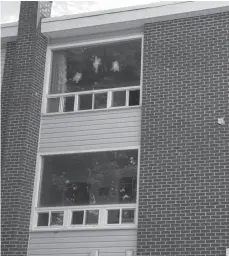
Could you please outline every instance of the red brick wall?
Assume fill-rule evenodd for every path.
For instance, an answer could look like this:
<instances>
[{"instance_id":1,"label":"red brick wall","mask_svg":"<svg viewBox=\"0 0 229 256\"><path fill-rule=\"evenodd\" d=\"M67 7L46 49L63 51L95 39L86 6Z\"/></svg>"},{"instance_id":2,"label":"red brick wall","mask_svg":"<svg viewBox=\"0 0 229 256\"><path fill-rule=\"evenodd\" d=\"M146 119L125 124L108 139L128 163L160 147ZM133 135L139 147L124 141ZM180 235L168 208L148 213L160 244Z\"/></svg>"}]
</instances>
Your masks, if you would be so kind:
<instances>
[{"instance_id":1,"label":"red brick wall","mask_svg":"<svg viewBox=\"0 0 229 256\"><path fill-rule=\"evenodd\" d=\"M40 33L40 24L37 28L37 18L38 2L22 1L21 6L18 28L18 35L16 41L7 44L7 49L2 86L2 185L2 223L2 256L18 255L27 255L27 249L33 189L38 142L40 123L40 116L44 73L47 43L47 39Z\"/></svg>"},{"instance_id":2,"label":"red brick wall","mask_svg":"<svg viewBox=\"0 0 229 256\"><path fill-rule=\"evenodd\" d=\"M211 256L224 256L229 245L229 192L229 94L229 12L217 14L145 24L144 31L144 54L143 97L141 133L139 216L137 255L168 256ZM226 125L219 125L216 120L221 117L225 117Z\"/></svg>"}]
</instances>

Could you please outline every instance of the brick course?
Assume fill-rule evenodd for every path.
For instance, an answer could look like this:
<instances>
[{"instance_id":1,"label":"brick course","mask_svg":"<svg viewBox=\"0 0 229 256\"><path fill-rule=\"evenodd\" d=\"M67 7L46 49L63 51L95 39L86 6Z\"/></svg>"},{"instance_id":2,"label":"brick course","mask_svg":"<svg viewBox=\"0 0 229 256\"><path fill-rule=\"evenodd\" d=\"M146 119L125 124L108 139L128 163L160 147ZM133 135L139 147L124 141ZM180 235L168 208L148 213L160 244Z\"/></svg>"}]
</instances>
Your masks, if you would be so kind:
<instances>
[{"instance_id":1,"label":"brick course","mask_svg":"<svg viewBox=\"0 0 229 256\"><path fill-rule=\"evenodd\" d=\"M2 110L3 114L2 121L2 221L2 255L12 256L13 255L27 255L27 248L29 236L29 229L35 170L38 142L40 123L40 116L43 86L44 71L47 45L47 39L40 33L40 22L37 28L37 20L38 2L26 2L21 2L21 7L18 28L18 35L16 41L7 44L7 48L2 86Z\"/></svg>"},{"instance_id":2,"label":"brick course","mask_svg":"<svg viewBox=\"0 0 229 256\"><path fill-rule=\"evenodd\" d=\"M226 255L226 248L229 244L229 230L228 226L229 212L228 196L229 172L229 99L228 95L229 81L229 12L146 24L144 28L144 52L141 137L139 212L139 222L137 248L137 255L170 256L199 256L221 256ZM221 117L225 117L226 125L219 125L216 120Z\"/></svg>"}]
</instances>

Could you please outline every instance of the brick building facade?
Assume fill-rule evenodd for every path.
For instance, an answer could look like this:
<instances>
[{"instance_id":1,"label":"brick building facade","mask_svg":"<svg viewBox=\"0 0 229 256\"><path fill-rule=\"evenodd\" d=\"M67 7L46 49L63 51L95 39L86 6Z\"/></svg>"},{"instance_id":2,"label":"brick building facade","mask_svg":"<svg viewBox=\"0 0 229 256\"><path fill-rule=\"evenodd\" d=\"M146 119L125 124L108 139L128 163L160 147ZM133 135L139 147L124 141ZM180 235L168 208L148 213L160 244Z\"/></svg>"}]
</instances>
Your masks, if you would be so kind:
<instances>
[{"instance_id":1,"label":"brick building facade","mask_svg":"<svg viewBox=\"0 0 229 256\"><path fill-rule=\"evenodd\" d=\"M186 7L173 5L140 7L135 9L93 14L83 17L82 26L79 16L61 20L53 18L40 20L50 15L50 5L46 6L45 13L40 12L41 2L22 2L18 24L18 30L15 39L7 39L4 72L2 78L2 234L2 256L19 255L53 255L88 255L98 249L101 256L111 253L115 255L144 255L160 256L168 255L217 256L226 255L226 249L229 245L228 217L229 207L228 203L229 163L229 99L228 95L229 73L229 6L212 7L193 11L185 11ZM61 116L67 113L45 115L42 111L42 95L46 95L44 83L49 80L47 73L49 53L48 46L54 47L51 51L55 52L57 46L63 42L72 44L96 40L102 36L108 41L127 32L132 36L135 29L143 35L142 66L141 103L136 109L140 114L138 124L141 130L136 132L139 142L127 142L126 147L130 148L132 144L140 150L140 157L137 206L137 227L126 227L116 235L122 237L116 241L115 234L116 230L102 229L89 231L85 230L56 230L33 230L33 215L39 214L39 207L35 207L34 198L39 179L37 175L39 167L38 158L47 155L65 153L69 150L62 135L58 136L66 151L42 149L41 143L45 141L50 145L58 140L44 139L42 134L55 121L56 127L61 121ZM133 11L143 11L143 19L139 24L125 19ZM114 28L113 23L118 22L111 19L110 24L104 24L103 15L115 15L120 13L120 25ZM78 113L68 114L69 126L79 118L86 118L86 111L84 116ZM96 24L97 20L89 20L97 15L101 15L101 24L96 26L97 32L91 32L96 29L90 23ZM69 241L75 237L79 240L80 236L85 237L82 243L72 245ZM112 110L97 111L98 116L105 111L110 111L110 115L116 115L123 110ZM152 8L159 8L158 13L144 14ZM123 240L129 229L133 231L129 240ZM124 148L117 139L112 148ZM160 10L171 11L169 15L163 14L158 18ZM106 149L101 143L103 134L98 139L98 147ZM71 152L79 152L72 146ZM68 213L70 208L66 208L63 214ZM81 148L88 143L83 140ZM108 241L103 237L111 237ZM51 247L55 243L56 248ZM219 123L220 117L223 122Z\"/></svg>"}]
</instances>

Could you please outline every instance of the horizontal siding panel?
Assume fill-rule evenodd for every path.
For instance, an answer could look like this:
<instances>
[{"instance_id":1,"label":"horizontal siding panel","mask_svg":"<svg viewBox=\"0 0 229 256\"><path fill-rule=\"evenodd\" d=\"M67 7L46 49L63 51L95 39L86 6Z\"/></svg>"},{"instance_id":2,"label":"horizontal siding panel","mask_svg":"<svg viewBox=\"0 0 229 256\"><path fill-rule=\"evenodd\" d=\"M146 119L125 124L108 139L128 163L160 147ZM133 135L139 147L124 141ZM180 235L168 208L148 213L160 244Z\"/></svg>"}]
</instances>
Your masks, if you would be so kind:
<instances>
[{"instance_id":1,"label":"horizontal siding panel","mask_svg":"<svg viewBox=\"0 0 229 256\"><path fill-rule=\"evenodd\" d=\"M74 123L66 123L65 127L63 122L63 127L59 127L57 123L57 125L55 125L55 130L52 124L52 126L42 125L44 128L42 132L45 134L48 133L53 132L53 130L56 132L63 132L80 131L89 131L87 132L93 131L100 130L99 128L103 127L103 130L111 129L113 128L114 130L114 125L115 123L115 128L121 128L132 127L136 126L137 119L133 120L129 119L123 120L125 121L121 120L120 121L112 119L113 120L108 120L105 122L94 121L93 125L89 122L82 122L78 125L77 125ZM86 130L85 129L85 127L90 127L90 129ZM84 126L81 125L83 124Z\"/></svg>"},{"instance_id":2,"label":"horizontal siding panel","mask_svg":"<svg viewBox=\"0 0 229 256\"><path fill-rule=\"evenodd\" d=\"M118 256L125 255L125 251L128 249L136 250L137 238L137 230L132 229L130 230L102 230L98 231L94 230L82 231L65 231L56 233L52 232L46 232L30 233L30 236L28 248L28 256L41 255L41 256L52 255L60 256L65 255L65 256L72 255L89 255L91 251L95 249L99 249L100 255L104 256L107 255Z\"/></svg>"},{"instance_id":3,"label":"horizontal siding panel","mask_svg":"<svg viewBox=\"0 0 229 256\"><path fill-rule=\"evenodd\" d=\"M75 248L76 241L70 243L68 242L63 243L63 242L56 243L55 248L56 249L71 249ZM30 245L30 249L37 249L37 246L42 246L43 249L53 249L53 246L52 241L51 243L47 243L35 244L31 243ZM103 248L117 247L116 246L116 241L113 240L112 242L110 241L100 241L100 243L103 243ZM84 242L81 242L77 241L77 246L80 248L85 249L83 248L88 248L88 244L87 240L84 240ZM98 242L90 242L90 247L93 248L97 248L98 244ZM126 247L126 241L119 241L118 245L120 246L118 247ZM132 241L128 240L129 247L130 246L135 246L136 241Z\"/></svg>"},{"instance_id":4,"label":"horizontal siding panel","mask_svg":"<svg viewBox=\"0 0 229 256\"><path fill-rule=\"evenodd\" d=\"M123 143L134 142L136 141L136 137L123 137L119 135L115 135L111 138L102 138L95 140L90 139L90 141L88 138L84 140L77 140L76 137L74 141L73 138L71 141L65 140L64 142L62 141L58 141L58 139L56 139L56 142L51 142L47 141L47 143L44 143L43 149L52 147L54 149L59 148L63 148L68 147L68 151L69 149L70 151L71 147L82 147L80 146L87 147L89 150L91 145L92 146L97 145L98 149L98 143L101 145L111 144L115 144L118 140L119 141Z\"/></svg>"},{"instance_id":5,"label":"horizontal siding panel","mask_svg":"<svg viewBox=\"0 0 229 256\"><path fill-rule=\"evenodd\" d=\"M67 112L62 114L44 115L42 117L42 122L47 124L50 123L55 123L56 121L61 122L61 120L65 120L67 122L72 122L77 121L82 122L80 121L95 120L103 120L109 118L112 114L113 119L117 119L121 117L128 117L131 112L131 116L139 116L139 115L141 111L140 107L129 108L117 109L102 110L90 111L73 113Z\"/></svg>"},{"instance_id":6,"label":"horizontal siding panel","mask_svg":"<svg viewBox=\"0 0 229 256\"><path fill-rule=\"evenodd\" d=\"M4 69L5 59L6 49L5 48L1 48L1 81L2 81Z\"/></svg>"},{"instance_id":7,"label":"horizontal siding panel","mask_svg":"<svg viewBox=\"0 0 229 256\"><path fill-rule=\"evenodd\" d=\"M31 239L44 238L51 238L55 237L55 239L59 238L80 237L85 237L85 236L89 238L92 237L104 237L104 238L108 236L126 236L127 232L130 235L135 235L136 231L136 229L113 229L110 229L106 230L79 230L75 231L75 230L68 231L64 231L52 232L51 231L47 232L41 232L43 231L35 232L31 232Z\"/></svg>"},{"instance_id":8,"label":"horizontal siding panel","mask_svg":"<svg viewBox=\"0 0 229 256\"><path fill-rule=\"evenodd\" d=\"M91 247L90 249L86 248L71 248L53 249L40 249L38 248L28 255L49 255L57 256L59 252L60 253L67 255L71 255L72 254L76 255L79 254L79 255L84 254L89 254L91 250L95 250L99 248L97 247ZM98 250L103 253L112 253L110 252L120 253L120 255L124 255L125 251L125 250L132 249L134 248L131 246L122 247L118 247L118 245L116 245L116 246L112 248L113 247L107 248L102 248Z\"/></svg>"},{"instance_id":9,"label":"horizontal siding panel","mask_svg":"<svg viewBox=\"0 0 229 256\"><path fill-rule=\"evenodd\" d=\"M139 133L138 129L136 132L136 130L134 131L130 131L115 133L107 133L95 134L77 135L78 138L77 139L78 142L83 143L80 141L84 141L87 140L88 136L90 136L90 143L94 140L105 140L103 139L110 140L112 137L112 139L121 138L136 137L137 137ZM63 142L65 143L72 142L72 136L69 136L69 135L62 138L57 138L59 139L53 137L51 138L43 138L41 139L41 143L59 143ZM115 135L112 135L113 134Z\"/></svg>"},{"instance_id":10,"label":"horizontal siding panel","mask_svg":"<svg viewBox=\"0 0 229 256\"><path fill-rule=\"evenodd\" d=\"M140 107L136 107L132 108L126 109L109 110L90 112L65 114L59 115L48 115L42 116L41 123L41 130L39 146L39 153L61 152L91 150L95 150L103 148L107 149L111 148L132 147L136 147L140 145L140 129L141 111Z\"/></svg>"},{"instance_id":11,"label":"horizontal siding panel","mask_svg":"<svg viewBox=\"0 0 229 256\"><path fill-rule=\"evenodd\" d=\"M107 127L103 129L94 129L86 130L84 129L80 130L76 128L78 133L77 137L78 136L86 136L91 135L108 134L112 134L117 132L120 133L124 133L128 131L133 132L134 132L137 130L136 128L136 123L133 123L133 126L124 126L121 124L117 124L115 128L111 125L112 127L109 128ZM48 140L50 138L56 138L56 136L57 130L54 135L52 134L48 131L43 130L43 137L40 139L46 139L46 134L49 134L47 135ZM72 128L66 135L66 137L70 137L75 136L75 132L76 132L74 127L72 127ZM138 127L137 126L138 130L140 130L140 127ZM63 132L59 130L58 130L58 132Z\"/></svg>"},{"instance_id":12,"label":"horizontal siding panel","mask_svg":"<svg viewBox=\"0 0 229 256\"><path fill-rule=\"evenodd\" d=\"M75 243L76 241L79 243L85 242L85 237L83 236L68 236L66 237L63 236L59 237L55 237L55 242L58 243ZM99 235L93 236L87 236L90 240L90 242L113 242L114 240L114 235L110 234L110 235L103 236ZM42 237L42 239L39 235L39 237L33 237L30 244L49 244L53 242L53 236L45 237L47 238ZM120 240L123 241L136 241L136 237L131 236L127 236L124 234L120 235L119 236ZM75 233L74 230L73 232Z\"/></svg>"},{"instance_id":13,"label":"horizontal siding panel","mask_svg":"<svg viewBox=\"0 0 229 256\"><path fill-rule=\"evenodd\" d=\"M88 150L93 151L104 149L124 148L127 147L138 147L139 145L139 143L134 140L133 142L129 141L127 142L129 143L119 141L118 143L112 143L114 144L107 143L93 144L89 145L91 146L85 145L80 145L82 146L76 145L71 145L71 147L70 147L67 145L63 147L59 147L54 148L53 145L50 145L50 147L47 147L39 149L40 154L45 153L49 154L57 152L62 152L60 153L69 152L73 152L86 151Z\"/></svg>"}]
</instances>

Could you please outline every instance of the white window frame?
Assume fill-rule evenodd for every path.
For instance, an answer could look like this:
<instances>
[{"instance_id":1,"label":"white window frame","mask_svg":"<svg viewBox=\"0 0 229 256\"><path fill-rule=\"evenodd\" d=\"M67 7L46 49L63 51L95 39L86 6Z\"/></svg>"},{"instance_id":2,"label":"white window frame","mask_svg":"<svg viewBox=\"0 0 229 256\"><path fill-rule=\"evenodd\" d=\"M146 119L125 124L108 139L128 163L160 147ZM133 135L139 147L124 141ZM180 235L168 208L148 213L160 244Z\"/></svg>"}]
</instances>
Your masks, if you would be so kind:
<instances>
[{"instance_id":1,"label":"white window frame","mask_svg":"<svg viewBox=\"0 0 229 256\"><path fill-rule=\"evenodd\" d=\"M77 109L78 97L75 97L75 106L74 111L70 112L65 112L61 111L52 113L47 113L47 102L49 97L55 97L55 94L49 94L49 88L51 80L52 61L53 55L53 50L61 50L65 49L91 45L104 44L114 42L119 42L131 40L136 39L141 39L141 65L140 82L139 86L135 86L135 88L131 87L126 87L115 88L116 91L123 90L129 90L139 88L140 90L140 94L139 105L133 106L128 106L127 101L125 106L119 107L111 107L110 104L111 100L110 99L110 90L100 90L101 91L108 91L108 107L106 108L100 109L80 110L79 113L84 112L91 111L95 112L96 111L104 111L104 110L108 111L112 109L134 108L142 106L142 91L143 69L143 33L137 33L130 35L117 37L99 39L95 40L88 40L77 42L63 44L53 45L49 45L47 48L46 61L45 70L44 85L42 105L41 113L44 115L51 115L66 114L78 112ZM76 95L80 93L64 93L59 96ZM93 92L95 93L99 92L99 90L94 90ZM126 93L126 98L130 94ZM86 91L82 93L88 93Z\"/></svg>"},{"instance_id":2,"label":"white window frame","mask_svg":"<svg viewBox=\"0 0 229 256\"><path fill-rule=\"evenodd\" d=\"M136 229L138 221L138 213L139 191L139 181L140 159L140 146L138 147L128 147L114 148L94 150L79 151L59 152L53 152L38 154L37 158L36 171L34 187L31 218L30 225L30 231L53 231L84 230L95 230L118 229ZM138 154L137 176L136 203L126 204L109 204L105 205L71 206L47 207L38 207L40 191L41 187L41 181L43 168L42 157L50 155L76 154L92 152L90 153L113 151L123 151L125 150L137 150ZM91 210L94 209L99 209L103 213L99 217L99 225L71 225L71 211L77 210L81 211L86 210ZM134 219L134 223L114 224L106 224L107 214L107 209L120 209L120 215L123 209L135 209ZM40 212L54 212L59 212L64 210L64 218L62 226L43 226L37 227L38 214ZM85 219L85 213L84 216Z\"/></svg>"}]
</instances>

